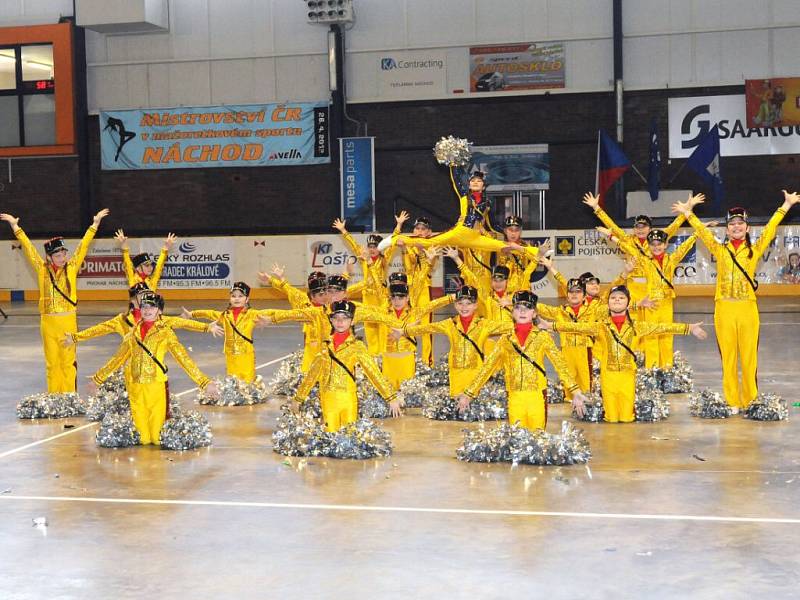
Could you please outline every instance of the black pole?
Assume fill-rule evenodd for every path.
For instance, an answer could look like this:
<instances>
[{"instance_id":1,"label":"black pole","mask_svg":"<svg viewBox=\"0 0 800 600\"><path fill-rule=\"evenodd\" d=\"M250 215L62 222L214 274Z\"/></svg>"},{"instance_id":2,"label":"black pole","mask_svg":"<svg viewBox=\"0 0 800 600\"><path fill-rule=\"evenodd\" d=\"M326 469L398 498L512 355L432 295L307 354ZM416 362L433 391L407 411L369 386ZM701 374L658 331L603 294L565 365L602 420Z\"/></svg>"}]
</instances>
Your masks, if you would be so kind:
<instances>
[{"instance_id":1,"label":"black pole","mask_svg":"<svg viewBox=\"0 0 800 600\"><path fill-rule=\"evenodd\" d=\"M623 142L622 111L623 62L623 40L622 17L622 0L613 0L613 44L614 62L613 67L616 135L617 141L621 146ZM624 177L620 177L615 187L616 191L616 206L618 213L618 218L625 218L625 194Z\"/></svg>"},{"instance_id":2,"label":"black pole","mask_svg":"<svg viewBox=\"0 0 800 600\"><path fill-rule=\"evenodd\" d=\"M76 135L76 146L78 158L78 179L80 228L84 228L91 222L94 211L92 196L88 127L89 123L88 114L87 67L85 44L85 29L76 25L74 15L72 20L74 73L75 107Z\"/></svg>"},{"instance_id":3,"label":"black pole","mask_svg":"<svg viewBox=\"0 0 800 600\"><path fill-rule=\"evenodd\" d=\"M331 90L331 152L332 160L338 161L339 151L339 138L344 136L345 103L344 88L345 84L344 77L344 46L343 35L341 25L337 24L332 24L329 31L334 34L335 64L335 89Z\"/></svg>"}]
</instances>

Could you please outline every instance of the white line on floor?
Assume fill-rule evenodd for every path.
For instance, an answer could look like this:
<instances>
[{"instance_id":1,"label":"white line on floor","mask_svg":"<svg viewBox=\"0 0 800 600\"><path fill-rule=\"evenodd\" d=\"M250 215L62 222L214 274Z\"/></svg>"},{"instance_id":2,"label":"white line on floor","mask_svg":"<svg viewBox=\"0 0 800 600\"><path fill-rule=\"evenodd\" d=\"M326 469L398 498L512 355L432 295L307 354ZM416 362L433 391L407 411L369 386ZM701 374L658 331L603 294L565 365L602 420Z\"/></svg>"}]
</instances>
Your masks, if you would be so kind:
<instances>
[{"instance_id":1,"label":"white line on floor","mask_svg":"<svg viewBox=\"0 0 800 600\"><path fill-rule=\"evenodd\" d=\"M416 507L353 505L284 503L189 500L145 499L58 496L18 496L6 494L0 496L0 500L43 501L95 503L192 506L202 506L285 509L337 511L391 512L499 516L543 517L557 517L587 519L675 521L738 523L784 524L800 525L800 518L740 517L668 514L641 514L546 511L475 509Z\"/></svg>"},{"instance_id":2,"label":"white line on floor","mask_svg":"<svg viewBox=\"0 0 800 600\"><path fill-rule=\"evenodd\" d=\"M21 451L68 435L99 424L96 422L91 422L86 424L69 430L45 439L34 442L15 449L10 450L0 454L0 458L3 458Z\"/></svg>"},{"instance_id":3,"label":"white line on floor","mask_svg":"<svg viewBox=\"0 0 800 600\"><path fill-rule=\"evenodd\" d=\"M0 459L29 448L34 447L71 434L93 426L100 425L96 422L92 422L86 424L39 441L28 444L21 447L10 450L0 454ZM292 355L290 353L270 361L257 366L256 369L260 369L264 367L269 366L287 358ZM196 387L174 395L179 397L199 389Z\"/></svg>"}]
</instances>

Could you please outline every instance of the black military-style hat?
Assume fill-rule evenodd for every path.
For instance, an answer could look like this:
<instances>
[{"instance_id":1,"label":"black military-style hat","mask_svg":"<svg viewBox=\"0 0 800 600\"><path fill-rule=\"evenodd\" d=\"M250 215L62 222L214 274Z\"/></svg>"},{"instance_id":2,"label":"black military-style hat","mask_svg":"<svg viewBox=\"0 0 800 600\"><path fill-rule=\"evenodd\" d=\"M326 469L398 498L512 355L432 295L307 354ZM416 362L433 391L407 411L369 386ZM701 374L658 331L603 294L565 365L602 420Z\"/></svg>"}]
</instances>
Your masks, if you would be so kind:
<instances>
[{"instance_id":1,"label":"black military-style hat","mask_svg":"<svg viewBox=\"0 0 800 600\"><path fill-rule=\"evenodd\" d=\"M504 224L504 228L513 227L522 227L522 220L520 216L514 215L510 215L505 218Z\"/></svg>"},{"instance_id":2,"label":"black military-style hat","mask_svg":"<svg viewBox=\"0 0 800 600\"><path fill-rule=\"evenodd\" d=\"M486 175L483 171L477 170L475 170L470 174L469 179L477 178L483 180L485 180Z\"/></svg>"},{"instance_id":3,"label":"black military-style hat","mask_svg":"<svg viewBox=\"0 0 800 600\"><path fill-rule=\"evenodd\" d=\"M44 245L45 252L48 256L53 254L62 250L67 250L66 246L65 246L63 237L59 236L58 237L54 237L46 241Z\"/></svg>"},{"instance_id":4,"label":"black military-style hat","mask_svg":"<svg viewBox=\"0 0 800 600\"><path fill-rule=\"evenodd\" d=\"M596 283L600 284L600 279L592 273L590 272L585 272L579 276L579 280L580 278L584 283L584 285L593 279Z\"/></svg>"},{"instance_id":5,"label":"black military-style hat","mask_svg":"<svg viewBox=\"0 0 800 600\"><path fill-rule=\"evenodd\" d=\"M327 279L327 285L329 289L337 290L342 291L346 290L348 285L348 280L344 276L340 275L330 275Z\"/></svg>"},{"instance_id":6,"label":"black military-style hat","mask_svg":"<svg viewBox=\"0 0 800 600\"><path fill-rule=\"evenodd\" d=\"M242 281L237 281L233 283L231 288L231 292L239 290L244 296L249 296L251 289L249 285Z\"/></svg>"},{"instance_id":7,"label":"black military-style hat","mask_svg":"<svg viewBox=\"0 0 800 600\"><path fill-rule=\"evenodd\" d=\"M382 236L378 234L370 234L367 238L367 247L373 246L377 247L383 240Z\"/></svg>"},{"instance_id":8,"label":"black military-style hat","mask_svg":"<svg viewBox=\"0 0 800 600\"><path fill-rule=\"evenodd\" d=\"M327 287L327 277L324 272L315 271L308 275L308 286L309 292L317 292L324 291Z\"/></svg>"},{"instance_id":9,"label":"black military-style hat","mask_svg":"<svg viewBox=\"0 0 800 600\"><path fill-rule=\"evenodd\" d=\"M570 278L567 282L567 291L572 291L577 288L584 293L586 292L585 285L584 281L579 278Z\"/></svg>"},{"instance_id":10,"label":"black military-style hat","mask_svg":"<svg viewBox=\"0 0 800 600\"><path fill-rule=\"evenodd\" d=\"M741 207L733 207L728 209L726 217L726 223L730 223L733 219L738 218L742 219L747 224L749 216L745 208Z\"/></svg>"},{"instance_id":11,"label":"black military-style hat","mask_svg":"<svg viewBox=\"0 0 800 600\"><path fill-rule=\"evenodd\" d=\"M132 298L145 291L149 291L149 288L146 283L142 282L138 282L129 288L129 297Z\"/></svg>"},{"instance_id":12,"label":"black military-style hat","mask_svg":"<svg viewBox=\"0 0 800 600\"><path fill-rule=\"evenodd\" d=\"M147 263L152 263L153 260L150 254L146 253L140 253L133 256L131 260L133 267L137 268Z\"/></svg>"},{"instance_id":13,"label":"black military-style hat","mask_svg":"<svg viewBox=\"0 0 800 600\"><path fill-rule=\"evenodd\" d=\"M512 302L515 306L519 304L526 306L529 308L535 308L538 302L538 296L530 291L519 291L513 294Z\"/></svg>"},{"instance_id":14,"label":"black military-style hat","mask_svg":"<svg viewBox=\"0 0 800 600\"><path fill-rule=\"evenodd\" d=\"M495 265L492 269L492 278L501 279L508 279L510 275L510 268L500 265Z\"/></svg>"},{"instance_id":15,"label":"black military-style hat","mask_svg":"<svg viewBox=\"0 0 800 600\"><path fill-rule=\"evenodd\" d=\"M634 226L638 224L643 224L652 227L652 220L649 216L641 214L642 215L637 215L634 219Z\"/></svg>"},{"instance_id":16,"label":"black military-style hat","mask_svg":"<svg viewBox=\"0 0 800 600\"><path fill-rule=\"evenodd\" d=\"M627 298L630 302L630 298L631 298L629 289L624 285L619 285L611 288L609 292L609 297L613 293L618 292L623 293Z\"/></svg>"},{"instance_id":17,"label":"black military-style hat","mask_svg":"<svg viewBox=\"0 0 800 600\"><path fill-rule=\"evenodd\" d=\"M389 285L389 292L390 296L409 296L409 289L407 284L403 283L393 283Z\"/></svg>"},{"instance_id":18,"label":"black military-style hat","mask_svg":"<svg viewBox=\"0 0 800 600\"><path fill-rule=\"evenodd\" d=\"M406 273L397 271L399 272L394 272L390 274L389 279L389 283L401 283L408 284L408 278Z\"/></svg>"},{"instance_id":19,"label":"black military-style hat","mask_svg":"<svg viewBox=\"0 0 800 600\"><path fill-rule=\"evenodd\" d=\"M663 230L658 229L654 229L649 232L646 238L648 242L654 242L667 243L669 235Z\"/></svg>"},{"instance_id":20,"label":"black military-style hat","mask_svg":"<svg viewBox=\"0 0 800 600\"><path fill-rule=\"evenodd\" d=\"M464 299L470 300L473 303L478 301L478 292L476 288L470 286L464 285L457 290L455 294L455 299L456 301Z\"/></svg>"},{"instance_id":21,"label":"black military-style hat","mask_svg":"<svg viewBox=\"0 0 800 600\"><path fill-rule=\"evenodd\" d=\"M159 295L154 292L148 290L144 292L139 295L139 305L142 307L147 306L151 306L158 307L163 309L163 299Z\"/></svg>"},{"instance_id":22,"label":"black military-style hat","mask_svg":"<svg viewBox=\"0 0 800 600\"><path fill-rule=\"evenodd\" d=\"M331 310L330 315L331 317L337 314L343 314L347 316L352 319L354 316L356 310L356 306L353 302L345 300L341 300L343 301L338 301L331 304Z\"/></svg>"},{"instance_id":23,"label":"black military-style hat","mask_svg":"<svg viewBox=\"0 0 800 600\"><path fill-rule=\"evenodd\" d=\"M419 225L421 225L430 229L431 228L430 221L427 217L421 216L422 217L417 217L414 224L415 227Z\"/></svg>"}]
</instances>

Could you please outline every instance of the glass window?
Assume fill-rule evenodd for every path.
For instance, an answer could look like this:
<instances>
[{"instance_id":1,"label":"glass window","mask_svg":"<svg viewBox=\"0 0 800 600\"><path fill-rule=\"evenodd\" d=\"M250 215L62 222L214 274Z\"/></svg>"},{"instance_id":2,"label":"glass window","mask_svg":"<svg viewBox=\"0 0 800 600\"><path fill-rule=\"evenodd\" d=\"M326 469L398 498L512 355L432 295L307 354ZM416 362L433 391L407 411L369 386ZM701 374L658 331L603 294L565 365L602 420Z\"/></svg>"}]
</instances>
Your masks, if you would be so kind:
<instances>
[{"instance_id":1,"label":"glass window","mask_svg":"<svg viewBox=\"0 0 800 600\"><path fill-rule=\"evenodd\" d=\"M18 100L17 96L0 96L0 147L14 147L20 145Z\"/></svg>"},{"instance_id":2,"label":"glass window","mask_svg":"<svg viewBox=\"0 0 800 600\"><path fill-rule=\"evenodd\" d=\"M16 89L16 65L15 50L12 48L4 48L0 50L0 90L12 90Z\"/></svg>"},{"instance_id":3,"label":"glass window","mask_svg":"<svg viewBox=\"0 0 800 600\"><path fill-rule=\"evenodd\" d=\"M55 97L51 94L23 96L23 106L25 141L26 146L45 145L55 145Z\"/></svg>"},{"instance_id":4,"label":"glass window","mask_svg":"<svg viewBox=\"0 0 800 600\"><path fill-rule=\"evenodd\" d=\"M54 78L53 65L53 49L52 45L33 45L21 47L22 73L22 77L23 81L32 81L49 80Z\"/></svg>"}]
</instances>

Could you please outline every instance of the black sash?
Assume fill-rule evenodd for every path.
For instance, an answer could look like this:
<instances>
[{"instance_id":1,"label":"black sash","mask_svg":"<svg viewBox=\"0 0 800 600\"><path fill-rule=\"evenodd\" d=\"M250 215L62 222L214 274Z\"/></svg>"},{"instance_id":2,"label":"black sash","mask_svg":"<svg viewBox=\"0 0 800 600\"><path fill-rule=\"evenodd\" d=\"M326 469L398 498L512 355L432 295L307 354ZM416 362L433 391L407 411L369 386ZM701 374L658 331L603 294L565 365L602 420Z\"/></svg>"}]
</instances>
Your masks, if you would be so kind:
<instances>
[{"instance_id":1,"label":"black sash","mask_svg":"<svg viewBox=\"0 0 800 600\"><path fill-rule=\"evenodd\" d=\"M134 334L134 338L139 346L143 349L146 354L152 359L161 370L163 374L167 374L168 368L163 365L147 347L142 341L135 337L135 332Z\"/></svg>"},{"instance_id":2,"label":"black sash","mask_svg":"<svg viewBox=\"0 0 800 600\"><path fill-rule=\"evenodd\" d=\"M537 369L546 377L546 371L535 361L531 358L515 343L511 340L509 340L511 344L514 349L520 356L526 360Z\"/></svg>"},{"instance_id":3,"label":"black sash","mask_svg":"<svg viewBox=\"0 0 800 600\"><path fill-rule=\"evenodd\" d=\"M479 347L475 341L464 332L462 332L456 325L456 329L460 335L472 345L482 360L484 360L484 354Z\"/></svg>"},{"instance_id":4,"label":"black sash","mask_svg":"<svg viewBox=\"0 0 800 600\"><path fill-rule=\"evenodd\" d=\"M418 343L416 339L407 335L404 335L403 337L410 342L416 347L417 347Z\"/></svg>"},{"instance_id":5,"label":"black sash","mask_svg":"<svg viewBox=\"0 0 800 600\"><path fill-rule=\"evenodd\" d=\"M668 285L670 289L674 290L674 286L673 285L664 275L655 257L654 256L649 258L655 263L655 265L657 272L663 281Z\"/></svg>"},{"instance_id":6,"label":"black sash","mask_svg":"<svg viewBox=\"0 0 800 600\"><path fill-rule=\"evenodd\" d=\"M608 325L609 330L617 343L623 347L627 352L629 352L634 359L634 363L637 364L638 358L634 351L627 345L624 343L614 330L615 325L612 323Z\"/></svg>"},{"instance_id":7,"label":"black sash","mask_svg":"<svg viewBox=\"0 0 800 600\"><path fill-rule=\"evenodd\" d=\"M51 270L49 266L45 264L51 283L52 287L65 299L74 307L77 307L77 302L74 301L61 290L57 285L54 278ZM66 275L67 266L64 266L65 274Z\"/></svg>"},{"instance_id":8,"label":"black sash","mask_svg":"<svg viewBox=\"0 0 800 600\"><path fill-rule=\"evenodd\" d=\"M734 265L740 270L745 277L752 288L754 292L759 288L759 282L750 276L737 260L735 256L727 245L725 247L729 254L732 260Z\"/></svg>"},{"instance_id":9,"label":"black sash","mask_svg":"<svg viewBox=\"0 0 800 600\"><path fill-rule=\"evenodd\" d=\"M234 332L244 339L246 341L252 345L254 343L252 339L244 335L236 326L233 321L233 320L226 316L226 319L232 328Z\"/></svg>"},{"instance_id":10,"label":"black sash","mask_svg":"<svg viewBox=\"0 0 800 600\"><path fill-rule=\"evenodd\" d=\"M492 271L492 267L484 263L479 259L474 250L470 250L470 253L473 258L479 265L483 266L486 270L491 271Z\"/></svg>"},{"instance_id":11,"label":"black sash","mask_svg":"<svg viewBox=\"0 0 800 600\"><path fill-rule=\"evenodd\" d=\"M342 368L350 377L355 383L356 379L354 374L341 360L336 357L334 353L329 346L327 350L330 358Z\"/></svg>"}]
</instances>

